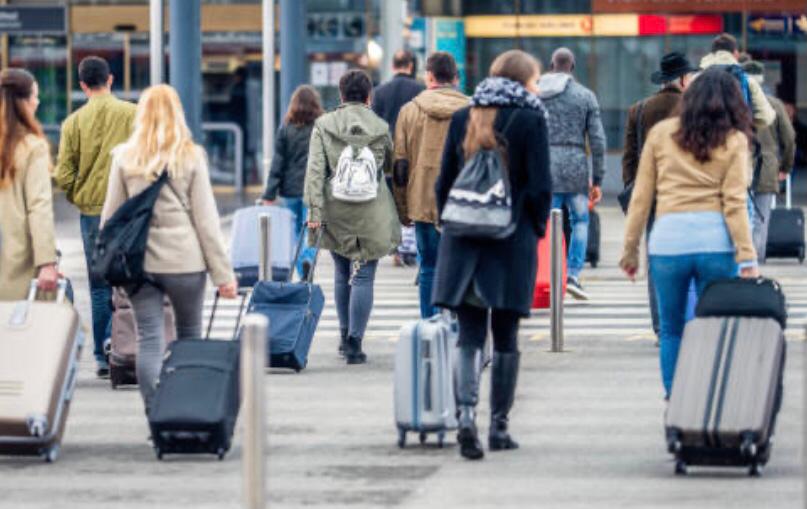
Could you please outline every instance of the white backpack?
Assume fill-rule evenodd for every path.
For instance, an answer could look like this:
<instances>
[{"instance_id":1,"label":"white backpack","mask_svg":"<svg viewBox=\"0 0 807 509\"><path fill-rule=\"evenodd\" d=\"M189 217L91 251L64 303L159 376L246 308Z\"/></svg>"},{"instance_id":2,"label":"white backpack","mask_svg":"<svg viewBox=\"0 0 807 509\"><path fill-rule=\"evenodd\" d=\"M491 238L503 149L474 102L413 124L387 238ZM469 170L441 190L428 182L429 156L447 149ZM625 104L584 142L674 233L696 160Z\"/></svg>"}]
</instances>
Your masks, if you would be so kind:
<instances>
[{"instance_id":1,"label":"white backpack","mask_svg":"<svg viewBox=\"0 0 807 509\"><path fill-rule=\"evenodd\" d=\"M349 144L342 152L339 158L336 171L331 180L331 188L334 199L349 202L365 202L374 200L377 196L378 190L378 168L372 151L367 146L354 150Z\"/></svg>"}]
</instances>

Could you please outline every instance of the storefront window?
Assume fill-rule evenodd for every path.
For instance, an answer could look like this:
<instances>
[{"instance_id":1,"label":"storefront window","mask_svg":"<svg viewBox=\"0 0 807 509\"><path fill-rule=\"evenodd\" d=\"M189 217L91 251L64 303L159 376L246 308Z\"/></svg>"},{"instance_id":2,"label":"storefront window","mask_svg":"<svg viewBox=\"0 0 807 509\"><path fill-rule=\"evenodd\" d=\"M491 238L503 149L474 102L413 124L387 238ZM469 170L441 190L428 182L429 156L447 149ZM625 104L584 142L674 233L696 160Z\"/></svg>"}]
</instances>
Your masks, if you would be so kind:
<instances>
[{"instance_id":1,"label":"storefront window","mask_svg":"<svg viewBox=\"0 0 807 509\"><path fill-rule=\"evenodd\" d=\"M28 36L11 36L9 40L9 58L11 67L24 68L33 73L37 80L40 90L40 105L36 115L42 124L51 125L58 124L65 117L67 110L67 102L66 87L67 73L66 68L67 64L66 41L64 37Z\"/></svg>"}]
</instances>

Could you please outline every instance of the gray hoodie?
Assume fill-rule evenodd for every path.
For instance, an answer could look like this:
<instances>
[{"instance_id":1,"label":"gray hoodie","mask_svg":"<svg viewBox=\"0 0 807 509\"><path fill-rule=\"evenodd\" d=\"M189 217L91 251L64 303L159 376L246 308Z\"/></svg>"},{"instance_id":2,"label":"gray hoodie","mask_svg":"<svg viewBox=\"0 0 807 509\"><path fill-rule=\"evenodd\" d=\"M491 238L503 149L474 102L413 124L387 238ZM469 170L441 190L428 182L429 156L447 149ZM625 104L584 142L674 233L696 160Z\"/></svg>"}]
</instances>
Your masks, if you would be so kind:
<instances>
[{"instance_id":1,"label":"gray hoodie","mask_svg":"<svg viewBox=\"0 0 807 509\"><path fill-rule=\"evenodd\" d=\"M604 157L606 146L605 134L600 115L600 110L596 97L593 92L575 81L571 75L564 73L549 73L543 75L539 82L540 97L548 113L548 128L550 148L553 193L589 193L589 170L587 158L587 143L592 157L592 183L596 186L601 185L604 173Z\"/></svg>"}]
</instances>

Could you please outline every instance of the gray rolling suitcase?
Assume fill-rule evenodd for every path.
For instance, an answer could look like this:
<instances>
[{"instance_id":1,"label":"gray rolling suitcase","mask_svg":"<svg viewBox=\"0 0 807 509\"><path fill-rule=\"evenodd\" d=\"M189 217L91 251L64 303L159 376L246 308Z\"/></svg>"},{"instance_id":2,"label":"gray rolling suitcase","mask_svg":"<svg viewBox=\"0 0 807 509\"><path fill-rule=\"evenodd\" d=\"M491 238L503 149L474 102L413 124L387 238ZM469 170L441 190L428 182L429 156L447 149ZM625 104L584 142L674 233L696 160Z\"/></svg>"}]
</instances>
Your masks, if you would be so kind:
<instances>
[{"instance_id":1,"label":"gray rolling suitcase","mask_svg":"<svg viewBox=\"0 0 807 509\"><path fill-rule=\"evenodd\" d=\"M421 444L425 443L428 433L436 433L439 447L443 446L446 431L457 428L456 405L454 394L452 362L451 358L457 339L457 323L441 314L431 318L411 323L402 328L397 346L395 361L394 405L399 447L405 447L407 432L418 432Z\"/></svg>"},{"instance_id":2,"label":"gray rolling suitcase","mask_svg":"<svg viewBox=\"0 0 807 509\"><path fill-rule=\"evenodd\" d=\"M36 301L36 280L32 284L28 300L16 302L0 302L0 396L0 454L40 456L48 462L54 462L58 455L68 413L77 378L78 362L83 336L78 314L71 304L64 302L69 285L68 280L60 280L56 303Z\"/></svg>"},{"instance_id":3,"label":"gray rolling suitcase","mask_svg":"<svg viewBox=\"0 0 807 509\"><path fill-rule=\"evenodd\" d=\"M668 448L676 458L676 474L686 474L688 465L748 467L750 475L759 475L770 456L775 420L782 401L782 382L785 357L785 340L781 326L775 319L752 317L697 317L687 324L680 350L665 424Z\"/></svg>"}]
</instances>

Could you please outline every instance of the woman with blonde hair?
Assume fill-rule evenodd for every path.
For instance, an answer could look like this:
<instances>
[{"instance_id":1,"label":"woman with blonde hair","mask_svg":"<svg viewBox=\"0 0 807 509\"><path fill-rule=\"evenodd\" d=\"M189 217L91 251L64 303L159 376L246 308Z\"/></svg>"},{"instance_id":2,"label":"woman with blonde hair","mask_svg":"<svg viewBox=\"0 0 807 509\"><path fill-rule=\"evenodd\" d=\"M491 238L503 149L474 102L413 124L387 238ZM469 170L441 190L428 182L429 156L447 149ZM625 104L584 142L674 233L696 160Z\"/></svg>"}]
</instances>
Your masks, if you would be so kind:
<instances>
[{"instance_id":1,"label":"woman with blonde hair","mask_svg":"<svg viewBox=\"0 0 807 509\"><path fill-rule=\"evenodd\" d=\"M196 339L201 337L202 309L208 272L223 298L235 298L237 290L234 274L227 257L214 196L211 188L206 157L204 149L193 142L178 95L169 85L158 85L145 90L138 103L132 135L127 141L114 149L107 196L102 215L102 224L129 198L143 191L166 171L169 177L155 204L147 242L144 267L150 281L139 289L127 288L138 327L138 349L136 370L140 389L147 411L155 389L165 347L163 301L166 294L175 310L177 339Z\"/></svg>"},{"instance_id":2,"label":"woman with blonde hair","mask_svg":"<svg viewBox=\"0 0 807 509\"><path fill-rule=\"evenodd\" d=\"M55 289L57 282L56 255L51 181L50 174L51 163L49 150L41 126L34 116L39 102L38 84L30 73L21 69L5 69L0 76L0 300L17 300L25 298L31 280L36 276L40 290L49 291Z\"/></svg>"},{"instance_id":3,"label":"woman with blonde hair","mask_svg":"<svg viewBox=\"0 0 807 509\"><path fill-rule=\"evenodd\" d=\"M458 111L452 118L444 150L441 171L435 187L439 216L443 214L453 185L467 163L481 150L497 150L501 154L511 192L511 234L497 239L461 236L444 229L440 244L433 297L435 305L456 311L459 322L459 343L457 365L457 402L460 415L458 437L461 456L470 459L480 459L484 455L475 423L475 412L479 391L479 360L490 320L494 346L492 363L490 403L491 419L487 444L491 451L514 449L519 446L508 433L508 415L513 405L520 357L517 340L520 318L529 316L537 267L536 247L539 238L544 236L551 200L552 185L549 164L549 152L545 110L536 93L540 69L537 60L523 51L511 50L497 57L491 67L490 76L477 86L470 107Z\"/></svg>"}]
</instances>

